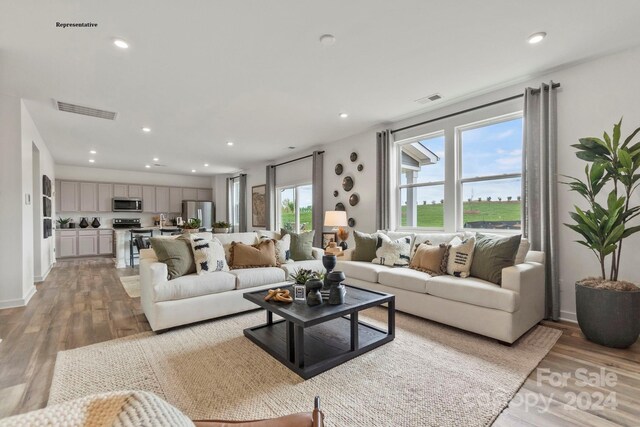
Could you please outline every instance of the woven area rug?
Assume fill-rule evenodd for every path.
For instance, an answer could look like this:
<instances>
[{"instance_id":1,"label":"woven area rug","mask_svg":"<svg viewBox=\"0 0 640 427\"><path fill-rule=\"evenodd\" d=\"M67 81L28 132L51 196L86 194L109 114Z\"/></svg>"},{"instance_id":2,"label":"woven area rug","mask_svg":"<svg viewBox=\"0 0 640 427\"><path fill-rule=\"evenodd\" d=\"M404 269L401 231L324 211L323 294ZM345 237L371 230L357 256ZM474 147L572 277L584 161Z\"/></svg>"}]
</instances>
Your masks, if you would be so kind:
<instances>
[{"instance_id":1,"label":"woven area rug","mask_svg":"<svg viewBox=\"0 0 640 427\"><path fill-rule=\"evenodd\" d=\"M134 298L140 297L140 278L139 274L134 276L124 276L120 277L120 281L122 285L129 297Z\"/></svg>"},{"instance_id":2,"label":"woven area rug","mask_svg":"<svg viewBox=\"0 0 640 427\"><path fill-rule=\"evenodd\" d=\"M528 376L559 338L561 331L539 325L509 348L493 340L401 313L396 316L397 331L395 340L381 347L306 381L297 376L243 336L242 329L264 322L264 311L245 314L182 328L160 334L146 333L58 353L50 395L49 405L94 393L127 389L152 391L195 419L251 419L272 417L311 410L314 395L320 395L327 426L484 426L492 423ZM386 309L376 308L362 313L360 319L384 326L386 319Z\"/></svg>"}]
</instances>

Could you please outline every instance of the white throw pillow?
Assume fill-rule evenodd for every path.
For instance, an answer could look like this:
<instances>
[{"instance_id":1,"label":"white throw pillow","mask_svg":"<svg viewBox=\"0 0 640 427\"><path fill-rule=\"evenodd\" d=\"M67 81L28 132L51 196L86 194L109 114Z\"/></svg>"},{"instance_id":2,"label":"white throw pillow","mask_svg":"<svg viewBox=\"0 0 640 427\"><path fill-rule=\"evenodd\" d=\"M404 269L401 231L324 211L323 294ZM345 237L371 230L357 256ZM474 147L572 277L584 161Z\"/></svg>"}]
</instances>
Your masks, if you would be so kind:
<instances>
[{"instance_id":1,"label":"white throw pillow","mask_svg":"<svg viewBox=\"0 0 640 427\"><path fill-rule=\"evenodd\" d=\"M219 240L215 238L211 240L196 236L191 236L191 243L194 255L194 259L196 266L197 275L219 271L230 271L226 260L224 247Z\"/></svg>"},{"instance_id":2,"label":"white throw pillow","mask_svg":"<svg viewBox=\"0 0 640 427\"><path fill-rule=\"evenodd\" d=\"M472 262L475 245L475 237L470 237L463 241L459 237L455 237L451 242L448 256L447 269L447 274L464 278L469 276Z\"/></svg>"},{"instance_id":3,"label":"white throw pillow","mask_svg":"<svg viewBox=\"0 0 640 427\"><path fill-rule=\"evenodd\" d=\"M422 233L418 234L415 234L412 244L410 255L412 259L418 246L423 243L427 243L431 245L437 246L440 244L449 244L453 239L458 238L463 239L464 233Z\"/></svg>"},{"instance_id":4,"label":"white throw pillow","mask_svg":"<svg viewBox=\"0 0 640 427\"><path fill-rule=\"evenodd\" d=\"M291 235L287 234L278 240L264 235L261 235L259 239L260 241L267 240L275 240L275 245L276 259L278 264L283 264L293 262L290 258L290 253Z\"/></svg>"},{"instance_id":5,"label":"white throw pillow","mask_svg":"<svg viewBox=\"0 0 640 427\"><path fill-rule=\"evenodd\" d=\"M530 247L530 243L527 238L522 238L517 252L516 255L514 263L516 265L521 264L525 262L526 255L528 254Z\"/></svg>"},{"instance_id":6,"label":"white throw pillow","mask_svg":"<svg viewBox=\"0 0 640 427\"><path fill-rule=\"evenodd\" d=\"M371 263L390 266L401 267L405 267L409 265L412 236L403 237L392 241L387 235L381 234L378 238L378 247L376 251L376 257Z\"/></svg>"}]
</instances>

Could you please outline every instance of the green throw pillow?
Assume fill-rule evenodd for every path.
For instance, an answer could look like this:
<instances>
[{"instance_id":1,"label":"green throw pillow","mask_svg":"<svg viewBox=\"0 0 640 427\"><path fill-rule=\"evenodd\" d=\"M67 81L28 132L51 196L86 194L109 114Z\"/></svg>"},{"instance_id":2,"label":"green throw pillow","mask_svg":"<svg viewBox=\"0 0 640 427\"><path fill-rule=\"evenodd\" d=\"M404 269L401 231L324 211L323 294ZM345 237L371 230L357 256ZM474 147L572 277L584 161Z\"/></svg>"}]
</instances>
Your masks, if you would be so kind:
<instances>
[{"instance_id":1,"label":"green throw pillow","mask_svg":"<svg viewBox=\"0 0 640 427\"><path fill-rule=\"evenodd\" d=\"M509 237L505 237L489 236L477 233L472 263L470 271L470 275L496 284L501 285L501 278L502 269L508 267L513 266L515 262L515 257L519 247L521 239L521 235L517 235Z\"/></svg>"},{"instance_id":2,"label":"green throw pillow","mask_svg":"<svg viewBox=\"0 0 640 427\"><path fill-rule=\"evenodd\" d=\"M314 259L312 253L313 241L315 233L315 229L309 232L299 233L293 233L283 229L281 229L280 233L282 237L288 234L291 236L290 251L290 258L295 261L312 260Z\"/></svg>"},{"instance_id":3,"label":"green throw pillow","mask_svg":"<svg viewBox=\"0 0 640 427\"><path fill-rule=\"evenodd\" d=\"M355 249L353 251L351 257L351 261L359 261L370 262L377 257L376 252L378 242L378 238L377 234L369 234L360 232L354 230Z\"/></svg>"},{"instance_id":4,"label":"green throw pillow","mask_svg":"<svg viewBox=\"0 0 640 427\"><path fill-rule=\"evenodd\" d=\"M184 275L192 274L196 274L196 267L190 239L181 236L175 239L167 238L150 238L151 245L156 254L158 261L167 264L169 280L175 279Z\"/></svg>"}]
</instances>

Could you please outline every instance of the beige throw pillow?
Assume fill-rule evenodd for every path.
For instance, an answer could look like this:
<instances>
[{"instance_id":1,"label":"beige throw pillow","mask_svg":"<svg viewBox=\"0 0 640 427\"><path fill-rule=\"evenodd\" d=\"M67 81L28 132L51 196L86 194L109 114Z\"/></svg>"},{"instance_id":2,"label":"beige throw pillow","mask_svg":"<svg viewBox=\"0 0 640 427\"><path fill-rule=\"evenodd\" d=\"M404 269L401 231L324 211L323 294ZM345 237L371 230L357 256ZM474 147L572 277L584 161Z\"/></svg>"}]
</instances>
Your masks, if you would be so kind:
<instances>
[{"instance_id":1,"label":"beige throw pillow","mask_svg":"<svg viewBox=\"0 0 640 427\"><path fill-rule=\"evenodd\" d=\"M275 247L276 259L279 264L284 264L290 262L294 262L290 258L291 235L287 234L278 239L270 239L269 237L262 235L259 237L260 241L271 240L275 241Z\"/></svg>"},{"instance_id":2,"label":"beige throw pillow","mask_svg":"<svg viewBox=\"0 0 640 427\"><path fill-rule=\"evenodd\" d=\"M451 245L449 250L446 273L454 276L464 278L469 276L472 263L475 244L475 238L471 237L463 241L457 237L451 241Z\"/></svg>"},{"instance_id":3,"label":"beige throw pillow","mask_svg":"<svg viewBox=\"0 0 640 427\"><path fill-rule=\"evenodd\" d=\"M234 242L231 244L230 253L230 268L235 269L265 267L276 267L277 265L275 246L275 240L264 240L255 245L247 245L242 243Z\"/></svg>"},{"instance_id":4,"label":"beige throw pillow","mask_svg":"<svg viewBox=\"0 0 640 427\"><path fill-rule=\"evenodd\" d=\"M431 245L427 243L421 243L416 249L413 257L411 261L410 268L428 273L433 276L445 274L446 272L449 244L442 243L437 246Z\"/></svg>"}]
</instances>

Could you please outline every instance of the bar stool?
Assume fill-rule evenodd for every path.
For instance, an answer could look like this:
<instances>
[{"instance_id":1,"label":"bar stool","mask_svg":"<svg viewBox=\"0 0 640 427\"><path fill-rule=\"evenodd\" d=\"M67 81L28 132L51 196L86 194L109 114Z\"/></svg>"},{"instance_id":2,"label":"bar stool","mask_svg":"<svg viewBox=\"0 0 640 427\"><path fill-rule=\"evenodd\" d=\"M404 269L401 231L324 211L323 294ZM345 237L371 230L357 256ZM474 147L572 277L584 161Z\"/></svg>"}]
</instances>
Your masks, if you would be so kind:
<instances>
[{"instance_id":1,"label":"bar stool","mask_svg":"<svg viewBox=\"0 0 640 427\"><path fill-rule=\"evenodd\" d=\"M153 230L139 229L130 229L130 266L133 267L135 257L139 258L140 250L150 248L150 243L149 238L153 236ZM134 245L137 249L137 255L134 251Z\"/></svg>"}]
</instances>

